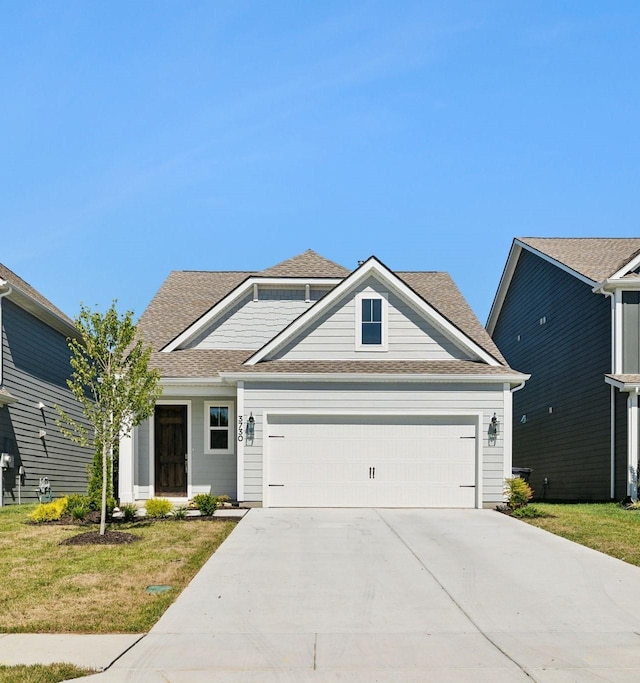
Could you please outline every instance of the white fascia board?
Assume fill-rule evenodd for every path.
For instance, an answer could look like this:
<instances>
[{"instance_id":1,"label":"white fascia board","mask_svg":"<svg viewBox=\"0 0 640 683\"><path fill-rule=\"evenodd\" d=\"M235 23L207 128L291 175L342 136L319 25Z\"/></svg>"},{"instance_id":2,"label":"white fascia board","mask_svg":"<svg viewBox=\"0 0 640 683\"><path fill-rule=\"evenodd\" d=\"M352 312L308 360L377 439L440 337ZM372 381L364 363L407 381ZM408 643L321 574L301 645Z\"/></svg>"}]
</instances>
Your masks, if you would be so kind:
<instances>
[{"instance_id":1,"label":"white fascia board","mask_svg":"<svg viewBox=\"0 0 640 683\"><path fill-rule=\"evenodd\" d=\"M593 288L593 293L610 294L618 290L633 291L640 290L640 279L611 277L597 284Z\"/></svg>"},{"instance_id":2,"label":"white fascia board","mask_svg":"<svg viewBox=\"0 0 640 683\"><path fill-rule=\"evenodd\" d=\"M64 319L49 308L23 290L9 281L3 280L0 283L0 287L9 287L7 294L7 298L14 302L16 305L30 313L43 322L67 337L81 339L81 335L73 324Z\"/></svg>"},{"instance_id":3,"label":"white fascia board","mask_svg":"<svg viewBox=\"0 0 640 683\"><path fill-rule=\"evenodd\" d=\"M640 254L635 257L624 266L610 276L610 279L613 280L620 278L629 273L635 270L640 264Z\"/></svg>"},{"instance_id":4,"label":"white fascia board","mask_svg":"<svg viewBox=\"0 0 640 683\"><path fill-rule=\"evenodd\" d=\"M322 285L330 285L335 286L342 281L337 278L280 278L251 276L245 280L188 327L161 350L161 352L167 353L178 349L208 325L219 315L223 313L257 285L265 286Z\"/></svg>"},{"instance_id":5,"label":"white fascia board","mask_svg":"<svg viewBox=\"0 0 640 683\"><path fill-rule=\"evenodd\" d=\"M523 248L527 250L541 258L588 285L595 286L596 282L552 257L517 239L515 241Z\"/></svg>"},{"instance_id":6,"label":"white fascia board","mask_svg":"<svg viewBox=\"0 0 640 683\"><path fill-rule=\"evenodd\" d=\"M632 392L640 390L640 383L629 383L625 382L609 377L605 377L605 382L617 388L623 392Z\"/></svg>"},{"instance_id":7,"label":"white fascia board","mask_svg":"<svg viewBox=\"0 0 640 683\"><path fill-rule=\"evenodd\" d=\"M266 382L329 382L333 383L348 382L373 382L396 383L400 382L423 383L483 383L493 383L501 385L508 383L514 385L520 384L529 379L530 375L517 373L505 375L421 374L399 373L394 374L384 373L291 373L278 372L268 373L264 372L248 373L226 373L222 372L220 377L231 382L245 381Z\"/></svg>"},{"instance_id":8,"label":"white fascia board","mask_svg":"<svg viewBox=\"0 0 640 683\"><path fill-rule=\"evenodd\" d=\"M376 274L383 282L414 306L418 311L425 315L451 339L468 352L490 365L495 366L501 365L498 361L432 307L397 276L389 270L374 257L370 257L367 261L348 276L328 294L283 330L244 363L250 366L256 364L290 341L313 322L327 309L335 303L359 282L372 274Z\"/></svg>"},{"instance_id":9,"label":"white fascia board","mask_svg":"<svg viewBox=\"0 0 640 683\"><path fill-rule=\"evenodd\" d=\"M492 335L514 273L521 251L521 247L517 240L514 240L511 247L500 281L489 315L485 328L490 335Z\"/></svg>"}]
</instances>

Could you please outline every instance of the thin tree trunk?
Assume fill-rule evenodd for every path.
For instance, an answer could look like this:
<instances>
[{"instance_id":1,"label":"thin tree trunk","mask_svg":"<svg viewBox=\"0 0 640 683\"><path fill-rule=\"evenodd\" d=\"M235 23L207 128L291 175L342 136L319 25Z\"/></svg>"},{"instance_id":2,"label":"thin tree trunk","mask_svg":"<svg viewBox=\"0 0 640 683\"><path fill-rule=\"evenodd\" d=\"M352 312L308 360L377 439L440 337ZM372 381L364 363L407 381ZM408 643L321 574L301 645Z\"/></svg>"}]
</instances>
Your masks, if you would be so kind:
<instances>
[{"instance_id":1,"label":"thin tree trunk","mask_svg":"<svg viewBox=\"0 0 640 683\"><path fill-rule=\"evenodd\" d=\"M101 508L100 531L100 535L104 535L106 530L106 505L107 495L108 453L108 449L106 439L103 439L102 450L102 485Z\"/></svg>"}]
</instances>

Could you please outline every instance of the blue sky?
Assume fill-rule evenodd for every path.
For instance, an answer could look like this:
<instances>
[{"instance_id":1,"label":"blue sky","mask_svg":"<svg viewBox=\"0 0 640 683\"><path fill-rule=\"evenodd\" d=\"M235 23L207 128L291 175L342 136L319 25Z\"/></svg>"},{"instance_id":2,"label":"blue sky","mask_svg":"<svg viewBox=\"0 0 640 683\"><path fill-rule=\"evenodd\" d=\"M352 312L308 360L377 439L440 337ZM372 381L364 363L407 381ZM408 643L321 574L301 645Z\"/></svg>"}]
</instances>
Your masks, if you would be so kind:
<instances>
[{"instance_id":1,"label":"blue sky","mask_svg":"<svg viewBox=\"0 0 640 683\"><path fill-rule=\"evenodd\" d=\"M310 248L350 268L373 253L393 270L444 270L450 273L484 324L513 236L638 236L640 232L640 2L494 0L420 2L157 0L0 0L0 47L2 158L0 181L2 244L0 260L73 317L82 302L105 310L113 300L140 315L170 270L260 270Z\"/></svg>"}]
</instances>

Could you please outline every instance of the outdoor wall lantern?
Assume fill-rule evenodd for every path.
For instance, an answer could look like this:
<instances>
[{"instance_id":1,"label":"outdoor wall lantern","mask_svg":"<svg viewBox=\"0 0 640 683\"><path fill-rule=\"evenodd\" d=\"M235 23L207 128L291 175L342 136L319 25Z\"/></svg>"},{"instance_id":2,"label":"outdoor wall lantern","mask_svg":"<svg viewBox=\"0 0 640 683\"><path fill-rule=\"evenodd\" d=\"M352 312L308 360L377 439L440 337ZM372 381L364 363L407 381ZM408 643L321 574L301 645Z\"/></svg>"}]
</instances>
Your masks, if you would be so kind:
<instances>
[{"instance_id":1,"label":"outdoor wall lantern","mask_svg":"<svg viewBox=\"0 0 640 683\"><path fill-rule=\"evenodd\" d=\"M251 412L249 417L247 421L246 432L247 441L252 443L254 438L255 428L255 420Z\"/></svg>"},{"instance_id":2,"label":"outdoor wall lantern","mask_svg":"<svg viewBox=\"0 0 640 683\"><path fill-rule=\"evenodd\" d=\"M499 421L495 412L488 427L488 442L489 446L495 446L497 441L497 437L499 433Z\"/></svg>"}]
</instances>

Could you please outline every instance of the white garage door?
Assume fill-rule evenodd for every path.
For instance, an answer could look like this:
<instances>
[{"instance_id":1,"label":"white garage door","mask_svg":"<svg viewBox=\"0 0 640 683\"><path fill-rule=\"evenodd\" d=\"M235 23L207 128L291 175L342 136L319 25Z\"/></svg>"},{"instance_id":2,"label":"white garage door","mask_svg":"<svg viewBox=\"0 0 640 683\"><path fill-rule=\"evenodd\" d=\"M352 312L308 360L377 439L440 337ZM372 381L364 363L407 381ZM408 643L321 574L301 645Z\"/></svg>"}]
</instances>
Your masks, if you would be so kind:
<instances>
[{"instance_id":1,"label":"white garage door","mask_svg":"<svg viewBox=\"0 0 640 683\"><path fill-rule=\"evenodd\" d=\"M410 416L335 416L270 416L267 448L265 504L271 507L475 507L476 477L476 428L471 419Z\"/></svg>"}]
</instances>

